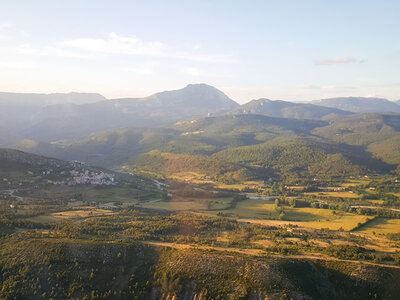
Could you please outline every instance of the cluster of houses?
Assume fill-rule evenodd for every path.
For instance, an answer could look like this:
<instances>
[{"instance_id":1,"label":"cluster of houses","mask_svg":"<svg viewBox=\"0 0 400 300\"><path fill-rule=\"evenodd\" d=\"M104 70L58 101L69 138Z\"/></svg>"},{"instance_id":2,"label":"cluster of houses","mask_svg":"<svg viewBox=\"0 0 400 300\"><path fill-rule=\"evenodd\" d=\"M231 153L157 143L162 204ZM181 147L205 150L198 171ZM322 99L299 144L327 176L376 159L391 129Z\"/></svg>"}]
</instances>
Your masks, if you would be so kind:
<instances>
[{"instance_id":1,"label":"cluster of houses","mask_svg":"<svg viewBox=\"0 0 400 300\"><path fill-rule=\"evenodd\" d=\"M346 188L342 187L317 187L319 191L320 190L330 192L341 192L346 190Z\"/></svg>"},{"instance_id":2,"label":"cluster of houses","mask_svg":"<svg viewBox=\"0 0 400 300\"><path fill-rule=\"evenodd\" d=\"M112 175L99 171L82 170L80 171L76 170L72 170L68 172L72 175L64 180L47 180L48 183L58 185L81 185L85 184L98 185L116 185L115 179Z\"/></svg>"},{"instance_id":3,"label":"cluster of houses","mask_svg":"<svg viewBox=\"0 0 400 300\"><path fill-rule=\"evenodd\" d=\"M72 170L70 173L72 177L72 182L76 184L82 184L103 185L116 185L115 178L109 174L102 172L103 171L98 172L86 170L83 172Z\"/></svg>"}]
</instances>

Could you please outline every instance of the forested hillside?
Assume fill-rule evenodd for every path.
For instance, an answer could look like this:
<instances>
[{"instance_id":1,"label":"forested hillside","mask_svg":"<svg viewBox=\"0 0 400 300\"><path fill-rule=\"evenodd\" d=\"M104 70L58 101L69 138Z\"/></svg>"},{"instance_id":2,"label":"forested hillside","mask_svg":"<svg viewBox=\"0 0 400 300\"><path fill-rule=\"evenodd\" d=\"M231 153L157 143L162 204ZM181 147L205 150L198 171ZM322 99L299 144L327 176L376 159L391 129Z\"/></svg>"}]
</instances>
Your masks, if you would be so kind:
<instances>
[{"instance_id":1,"label":"forested hillside","mask_svg":"<svg viewBox=\"0 0 400 300\"><path fill-rule=\"evenodd\" d=\"M296 103L279 100L260 99L256 100L253 100L234 109L231 113L240 114L258 114L275 117L279 117L301 119L320 119L343 115L348 115L352 114L351 112L329 107L306 103Z\"/></svg>"}]
</instances>

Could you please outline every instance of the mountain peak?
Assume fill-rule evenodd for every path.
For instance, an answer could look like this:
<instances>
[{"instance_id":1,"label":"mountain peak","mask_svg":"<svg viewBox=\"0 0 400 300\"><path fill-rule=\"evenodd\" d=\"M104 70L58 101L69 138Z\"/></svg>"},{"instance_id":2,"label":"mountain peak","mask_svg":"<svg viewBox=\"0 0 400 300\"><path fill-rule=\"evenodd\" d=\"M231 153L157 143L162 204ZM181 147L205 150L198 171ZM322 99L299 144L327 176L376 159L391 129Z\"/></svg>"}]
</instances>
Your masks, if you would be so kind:
<instances>
[{"instance_id":1,"label":"mountain peak","mask_svg":"<svg viewBox=\"0 0 400 300\"><path fill-rule=\"evenodd\" d=\"M214 87L203 83L198 84L189 84L185 87L181 89L161 92L145 98L146 102L151 103L166 104L169 106L178 105L191 106L189 107L216 112L218 110L228 110L238 106L238 104L221 91Z\"/></svg>"},{"instance_id":2,"label":"mountain peak","mask_svg":"<svg viewBox=\"0 0 400 300\"><path fill-rule=\"evenodd\" d=\"M197 83L193 84L189 84L181 90L189 91L193 91L198 92L205 91L216 92L224 95L228 98L224 93L215 87L207 84L205 83Z\"/></svg>"},{"instance_id":3,"label":"mountain peak","mask_svg":"<svg viewBox=\"0 0 400 300\"><path fill-rule=\"evenodd\" d=\"M189 84L183 89L199 88L209 88L216 89L216 88L212 86L205 83L195 83L193 84Z\"/></svg>"}]
</instances>

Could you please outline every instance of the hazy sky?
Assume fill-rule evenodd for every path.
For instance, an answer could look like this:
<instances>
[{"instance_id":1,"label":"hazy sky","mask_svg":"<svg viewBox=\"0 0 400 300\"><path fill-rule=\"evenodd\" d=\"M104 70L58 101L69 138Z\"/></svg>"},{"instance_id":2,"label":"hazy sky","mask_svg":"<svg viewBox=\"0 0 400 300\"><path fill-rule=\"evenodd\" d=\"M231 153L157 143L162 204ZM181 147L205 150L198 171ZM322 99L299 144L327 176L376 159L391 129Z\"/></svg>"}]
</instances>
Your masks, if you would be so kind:
<instances>
[{"instance_id":1,"label":"hazy sky","mask_svg":"<svg viewBox=\"0 0 400 300\"><path fill-rule=\"evenodd\" d=\"M300 0L286 1L127 1L40 1L0 0L0 90L14 92L98 92L108 97L145 96L158 91L181 88L190 83L207 83L217 87L242 104L254 98L266 97L271 99L301 100L340 96L378 96L395 100L400 99L400 1L375 0L315 1Z\"/></svg>"}]
</instances>

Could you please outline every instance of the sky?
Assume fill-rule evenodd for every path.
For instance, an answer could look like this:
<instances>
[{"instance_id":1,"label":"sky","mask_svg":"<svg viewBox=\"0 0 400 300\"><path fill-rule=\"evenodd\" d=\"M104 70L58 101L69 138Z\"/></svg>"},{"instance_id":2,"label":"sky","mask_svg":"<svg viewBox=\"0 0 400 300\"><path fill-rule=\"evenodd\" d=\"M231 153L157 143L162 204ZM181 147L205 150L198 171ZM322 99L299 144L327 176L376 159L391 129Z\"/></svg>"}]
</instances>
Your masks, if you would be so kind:
<instances>
[{"instance_id":1,"label":"sky","mask_svg":"<svg viewBox=\"0 0 400 300\"><path fill-rule=\"evenodd\" d=\"M400 1L375 0L289 1L206 1L146 1L92 0L36 1L0 0L0 91L49 93L56 92L98 92L109 98L128 97L143 97L161 91L182 88L190 83L206 83L217 87L239 103L261 98L301 101L343 96L370 96L400 100Z\"/></svg>"}]
</instances>

